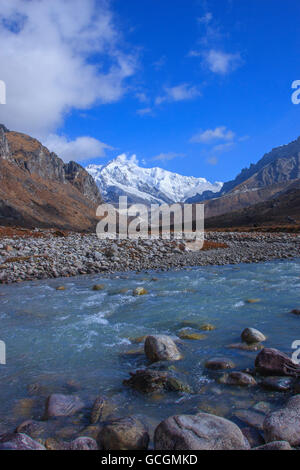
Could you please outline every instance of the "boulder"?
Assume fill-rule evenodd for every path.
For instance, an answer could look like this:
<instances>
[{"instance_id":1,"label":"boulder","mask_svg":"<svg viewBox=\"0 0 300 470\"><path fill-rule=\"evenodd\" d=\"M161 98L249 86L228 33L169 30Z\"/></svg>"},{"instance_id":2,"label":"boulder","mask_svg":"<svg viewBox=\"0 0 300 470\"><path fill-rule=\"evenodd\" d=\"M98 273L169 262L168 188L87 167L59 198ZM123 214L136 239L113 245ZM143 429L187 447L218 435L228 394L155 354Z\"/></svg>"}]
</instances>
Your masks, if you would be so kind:
<instances>
[{"instance_id":1,"label":"boulder","mask_svg":"<svg viewBox=\"0 0 300 470\"><path fill-rule=\"evenodd\" d=\"M150 362L153 362L169 360L171 361L180 360L182 357L173 339L166 335L152 335L146 337L144 345L144 350L147 357Z\"/></svg>"},{"instance_id":2,"label":"boulder","mask_svg":"<svg viewBox=\"0 0 300 470\"><path fill-rule=\"evenodd\" d=\"M214 370L222 370L231 369L235 367L235 364L229 359L222 357L218 358L213 358L206 361L205 366L207 369Z\"/></svg>"},{"instance_id":3,"label":"boulder","mask_svg":"<svg viewBox=\"0 0 300 470\"><path fill-rule=\"evenodd\" d=\"M248 328L244 329L241 335L242 341L249 344L262 342L266 340L266 338L259 330L252 328Z\"/></svg>"},{"instance_id":4,"label":"boulder","mask_svg":"<svg viewBox=\"0 0 300 470\"><path fill-rule=\"evenodd\" d=\"M255 365L256 369L259 373L263 375L282 376L300 376L300 365L295 364L287 355L283 353L276 349L270 348L264 348L257 356L255 361Z\"/></svg>"},{"instance_id":5,"label":"boulder","mask_svg":"<svg viewBox=\"0 0 300 470\"><path fill-rule=\"evenodd\" d=\"M149 440L149 436L147 431L142 423L134 417L127 417L119 419L113 420L105 424L101 430L99 436L100 442L104 450L145 450L148 448Z\"/></svg>"},{"instance_id":6,"label":"boulder","mask_svg":"<svg viewBox=\"0 0 300 470\"><path fill-rule=\"evenodd\" d=\"M300 446L300 395L296 395L289 399L285 407L269 414L265 419L263 425L265 440L266 442L281 441L287 441L292 446Z\"/></svg>"},{"instance_id":7,"label":"boulder","mask_svg":"<svg viewBox=\"0 0 300 470\"><path fill-rule=\"evenodd\" d=\"M46 450L45 447L25 434L21 433L11 433L5 434L0 436L0 450Z\"/></svg>"},{"instance_id":8,"label":"boulder","mask_svg":"<svg viewBox=\"0 0 300 470\"><path fill-rule=\"evenodd\" d=\"M78 437L70 443L70 450L99 450L99 446L95 440L89 437Z\"/></svg>"},{"instance_id":9,"label":"boulder","mask_svg":"<svg viewBox=\"0 0 300 470\"><path fill-rule=\"evenodd\" d=\"M272 450L270 451L279 450L293 450L289 443L285 441L274 441L254 448L251 450Z\"/></svg>"},{"instance_id":10,"label":"boulder","mask_svg":"<svg viewBox=\"0 0 300 470\"><path fill-rule=\"evenodd\" d=\"M199 413L196 415L179 415L170 417L159 424L155 431L154 440L155 450L235 450L239 449L244 450L249 449L250 445L242 433L238 426L226 419L213 415L205 413Z\"/></svg>"},{"instance_id":11,"label":"boulder","mask_svg":"<svg viewBox=\"0 0 300 470\"><path fill-rule=\"evenodd\" d=\"M256 385L256 380L250 375L246 373L240 372L232 372L227 374L227 373L222 375L219 380L220 383L228 385L243 386L252 386Z\"/></svg>"},{"instance_id":12,"label":"boulder","mask_svg":"<svg viewBox=\"0 0 300 470\"><path fill-rule=\"evenodd\" d=\"M67 416L71 416L75 414L82 409L85 405L78 396L74 395L53 394L48 397L46 402L45 417L47 419L53 417Z\"/></svg>"},{"instance_id":13,"label":"boulder","mask_svg":"<svg viewBox=\"0 0 300 470\"><path fill-rule=\"evenodd\" d=\"M91 414L91 418L90 421L92 425L98 423L99 421L103 421L116 410L116 405L113 405L115 404L109 402L105 397L99 396L95 399L93 406Z\"/></svg>"}]
</instances>

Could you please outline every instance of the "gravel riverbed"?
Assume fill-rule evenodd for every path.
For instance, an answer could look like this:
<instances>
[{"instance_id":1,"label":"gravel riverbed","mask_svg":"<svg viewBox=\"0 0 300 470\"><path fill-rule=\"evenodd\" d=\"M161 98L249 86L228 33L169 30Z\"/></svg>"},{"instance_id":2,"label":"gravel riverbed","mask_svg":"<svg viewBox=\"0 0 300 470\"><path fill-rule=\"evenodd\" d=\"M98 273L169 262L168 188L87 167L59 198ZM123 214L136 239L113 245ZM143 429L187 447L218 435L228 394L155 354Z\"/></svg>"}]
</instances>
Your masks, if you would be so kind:
<instances>
[{"instance_id":1,"label":"gravel riverbed","mask_svg":"<svg viewBox=\"0 0 300 470\"><path fill-rule=\"evenodd\" d=\"M82 274L108 273L132 271L180 269L189 266L222 265L244 263L254 263L277 259L288 259L300 256L300 235L284 233L208 232L204 235L206 242L213 242L208 250L198 250L196 244L180 240L99 240L95 234L84 235L76 233L72 233L65 236L57 236L52 232L42 231L42 237L4 237L0 239L0 283L10 283L31 280L75 276ZM226 247L214 248L214 244L226 244Z\"/></svg>"}]
</instances>

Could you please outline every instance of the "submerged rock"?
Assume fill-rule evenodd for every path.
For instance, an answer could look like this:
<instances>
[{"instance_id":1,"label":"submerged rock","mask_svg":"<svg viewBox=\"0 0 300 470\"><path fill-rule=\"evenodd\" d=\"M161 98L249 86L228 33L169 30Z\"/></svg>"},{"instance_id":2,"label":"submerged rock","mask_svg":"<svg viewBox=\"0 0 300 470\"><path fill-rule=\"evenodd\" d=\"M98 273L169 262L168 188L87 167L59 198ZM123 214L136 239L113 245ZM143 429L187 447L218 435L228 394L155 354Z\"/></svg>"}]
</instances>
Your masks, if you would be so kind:
<instances>
[{"instance_id":1,"label":"submerged rock","mask_svg":"<svg viewBox=\"0 0 300 470\"><path fill-rule=\"evenodd\" d=\"M149 440L149 436L147 431L142 423L134 417L126 417L119 419L113 420L103 426L99 436L100 442L104 450L145 450L148 448Z\"/></svg>"},{"instance_id":2,"label":"submerged rock","mask_svg":"<svg viewBox=\"0 0 300 470\"><path fill-rule=\"evenodd\" d=\"M258 298L250 298L252 299L247 299L245 302L249 304L251 304L258 303L262 300Z\"/></svg>"},{"instance_id":3,"label":"submerged rock","mask_svg":"<svg viewBox=\"0 0 300 470\"><path fill-rule=\"evenodd\" d=\"M16 433L26 434L27 435L34 439L39 438L40 438L45 435L48 431L48 423L44 421L40 421L28 420L20 424L16 429Z\"/></svg>"},{"instance_id":4,"label":"submerged rock","mask_svg":"<svg viewBox=\"0 0 300 470\"><path fill-rule=\"evenodd\" d=\"M92 290L96 291L100 291L105 289L105 285L101 284L97 284L93 286Z\"/></svg>"},{"instance_id":5,"label":"submerged rock","mask_svg":"<svg viewBox=\"0 0 300 470\"><path fill-rule=\"evenodd\" d=\"M145 353L147 357L150 362L165 361L165 360L170 361L180 360L182 357L173 339L166 335L155 335L151 336L147 336L145 340L144 349Z\"/></svg>"},{"instance_id":6,"label":"submerged rock","mask_svg":"<svg viewBox=\"0 0 300 470\"><path fill-rule=\"evenodd\" d=\"M263 426L265 438L266 442L279 441L287 441L292 446L300 446L300 395L296 395L288 400L287 404L280 410L270 413L265 419Z\"/></svg>"},{"instance_id":7,"label":"submerged rock","mask_svg":"<svg viewBox=\"0 0 300 470\"><path fill-rule=\"evenodd\" d=\"M220 383L228 385L245 386L253 386L257 384L255 379L250 375L245 373L239 372L230 372L232 373L222 375L219 380Z\"/></svg>"},{"instance_id":8,"label":"submerged rock","mask_svg":"<svg viewBox=\"0 0 300 470\"><path fill-rule=\"evenodd\" d=\"M234 414L234 416L247 425L257 429L261 431L263 430L263 425L265 417L265 415L259 412L251 410L241 409L242 410L237 410Z\"/></svg>"},{"instance_id":9,"label":"submerged rock","mask_svg":"<svg viewBox=\"0 0 300 470\"><path fill-rule=\"evenodd\" d=\"M276 349L270 348L264 348L257 356L255 361L255 365L256 369L259 373L263 375L282 376L300 376L300 365L295 364L287 355L283 353Z\"/></svg>"},{"instance_id":10,"label":"submerged rock","mask_svg":"<svg viewBox=\"0 0 300 470\"><path fill-rule=\"evenodd\" d=\"M259 330L252 328L247 328L245 329L244 329L241 335L242 341L243 341L249 344L262 342L266 340L266 338Z\"/></svg>"},{"instance_id":11,"label":"submerged rock","mask_svg":"<svg viewBox=\"0 0 300 470\"><path fill-rule=\"evenodd\" d=\"M206 361L205 366L207 369L214 370L222 370L231 369L235 367L235 365L231 360L226 358L221 357L219 358L213 358Z\"/></svg>"},{"instance_id":12,"label":"submerged rock","mask_svg":"<svg viewBox=\"0 0 300 470\"><path fill-rule=\"evenodd\" d=\"M48 397L46 402L45 417L47 419L52 417L69 416L73 415L82 409L85 405L78 396L74 395L53 394Z\"/></svg>"},{"instance_id":13,"label":"submerged rock","mask_svg":"<svg viewBox=\"0 0 300 470\"><path fill-rule=\"evenodd\" d=\"M55 290L59 291L62 291L66 290L65 286L59 286L55 288L57 289Z\"/></svg>"},{"instance_id":14,"label":"submerged rock","mask_svg":"<svg viewBox=\"0 0 300 470\"><path fill-rule=\"evenodd\" d=\"M130 342L134 344L139 344L144 343L145 340L147 336L148 335L144 335L144 336L137 337L133 337L129 338Z\"/></svg>"},{"instance_id":15,"label":"submerged rock","mask_svg":"<svg viewBox=\"0 0 300 470\"><path fill-rule=\"evenodd\" d=\"M167 371L156 370L150 369L146 369L142 370L139 370L134 373L130 373L131 378L122 382L126 385L129 386L142 393L153 393L164 390L165 391L178 391L187 393L191 393L191 389L188 384L187 384L174 375Z\"/></svg>"},{"instance_id":16,"label":"submerged rock","mask_svg":"<svg viewBox=\"0 0 300 470\"><path fill-rule=\"evenodd\" d=\"M45 447L25 434L21 433L12 433L8 434L0 435L0 450L46 450Z\"/></svg>"},{"instance_id":17,"label":"submerged rock","mask_svg":"<svg viewBox=\"0 0 300 470\"><path fill-rule=\"evenodd\" d=\"M263 445L264 445L265 442L260 432L256 429L252 427L248 427L241 429L242 432L245 437L248 441L250 445L251 448L257 447Z\"/></svg>"},{"instance_id":18,"label":"submerged rock","mask_svg":"<svg viewBox=\"0 0 300 470\"><path fill-rule=\"evenodd\" d=\"M262 387L268 390L282 392L290 391L293 385L294 381L292 378L286 377L282 377L270 376L272 377L268 377L264 378L260 384Z\"/></svg>"},{"instance_id":19,"label":"submerged rock","mask_svg":"<svg viewBox=\"0 0 300 470\"><path fill-rule=\"evenodd\" d=\"M200 330L207 331L212 331L216 329L216 327L214 325L210 324L203 324L205 325L201 325L199 328Z\"/></svg>"},{"instance_id":20,"label":"submerged rock","mask_svg":"<svg viewBox=\"0 0 300 470\"><path fill-rule=\"evenodd\" d=\"M141 287L138 287L133 290L133 295L138 296L147 295L148 293L148 292L145 288Z\"/></svg>"},{"instance_id":21,"label":"submerged rock","mask_svg":"<svg viewBox=\"0 0 300 470\"><path fill-rule=\"evenodd\" d=\"M228 345L228 348L233 349L238 349L246 351L257 351L263 349L263 345L262 345L259 343L254 343L250 344L244 343L235 343Z\"/></svg>"},{"instance_id":22,"label":"submerged rock","mask_svg":"<svg viewBox=\"0 0 300 470\"><path fill-rule=\"evenodd\" d=\"M290 311L292 312L291 313L295 314L296 315L300 315L300 309L294 309Z\"/></svg>"},{"instance_id":23,"label":"submerged rock","mask_svg":"<svg viewBox=\"0 0 300 470\"><path fill-rule=\"evenodd\" d=\"M249 449L250 445L242 433L238 426L226 419L213 415L205 413L199 413L196 415L179 415L170 417L165 420L156 428L154 438L155 450L235 450L239 449L244 450Z\"/></svg>"},{"instance_id":24,"label":"submerged rock","mask_svg":"<svg viewBox=\"0 0 300 470\"><path fill-rule=\"evenodd\" d=\"M178 333L179 338L189 340L203 340L207 338L207 336L203 334L195 332L192 331L188 329L184 329Z\"/></svg>"}]
</instances>

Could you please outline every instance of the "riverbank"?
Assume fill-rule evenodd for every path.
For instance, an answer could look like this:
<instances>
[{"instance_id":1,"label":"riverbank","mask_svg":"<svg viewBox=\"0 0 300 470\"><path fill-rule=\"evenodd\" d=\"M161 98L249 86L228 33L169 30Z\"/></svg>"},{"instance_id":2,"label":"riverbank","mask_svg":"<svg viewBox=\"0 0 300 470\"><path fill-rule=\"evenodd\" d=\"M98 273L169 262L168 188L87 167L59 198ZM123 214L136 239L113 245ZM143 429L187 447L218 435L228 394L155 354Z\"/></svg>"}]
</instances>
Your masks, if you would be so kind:
<instances>
[{"instance_id":1,"label":"riverbank","mask_svg":"<svg viewBox=\"0 0 300 470\"><path fill-rule=\"evenodd\" d=\"M58 231L36 230L31 232L10 230L2 233L0 240L0 283L10 283L31 280L75 276L83 274L90 274L134 271L180 269L187 266L225 265L230 264L253 263L279 259L291 259L300 256L300 235L283 233L215 232L206 232L204 249L200 250L197 243L191 243L180 240L173 241L167 240L99 240L95 234L66 233Z\"/></svg>"}]
</instances>

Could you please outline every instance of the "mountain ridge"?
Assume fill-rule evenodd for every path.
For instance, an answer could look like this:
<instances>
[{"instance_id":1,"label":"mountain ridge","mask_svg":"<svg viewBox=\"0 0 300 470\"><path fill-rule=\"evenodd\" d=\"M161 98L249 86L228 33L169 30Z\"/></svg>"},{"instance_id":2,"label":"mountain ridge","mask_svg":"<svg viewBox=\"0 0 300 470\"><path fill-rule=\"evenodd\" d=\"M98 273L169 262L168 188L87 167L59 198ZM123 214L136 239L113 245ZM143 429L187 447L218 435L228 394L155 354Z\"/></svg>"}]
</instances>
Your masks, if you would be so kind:
<instances>
[{"instance_id":1,"label":"mountain ridge","mask_svg":"<svg viewBox=\"0 0 300 470\"><path fill-rule=\"evenodd\" d=\"M87 173L85 169L75 162L64 163L55 153L51 152L37 140L25 134L8 130L4 125L0 125L0 223L31 227L54 227L73 230L91 230L96 223L95 208L102 200L98 189L92 177Z\"/></svg>"},{"instance_id":2,"label":"mountain ridge","mask_svg":"<svg viewBox=\"0 0 300 470\"><path fill-rule=\"evenodd\" d=\"M150 168L146 168L139 166L135 157L128 158L125 154L122 154L109 162L105 165L90 165L85 168L94 178L98 186L105 201L115 203L120 195L128 196L128 203L137 203L156 204L180 202L185 202L186 199L198 191L204 191L211 190L217 192L221 189L223 183L219 182L211 183L204 178L184 176L158 167Z\"/></svg>"}]
</instances>

